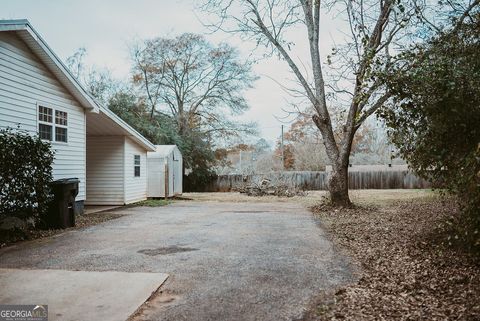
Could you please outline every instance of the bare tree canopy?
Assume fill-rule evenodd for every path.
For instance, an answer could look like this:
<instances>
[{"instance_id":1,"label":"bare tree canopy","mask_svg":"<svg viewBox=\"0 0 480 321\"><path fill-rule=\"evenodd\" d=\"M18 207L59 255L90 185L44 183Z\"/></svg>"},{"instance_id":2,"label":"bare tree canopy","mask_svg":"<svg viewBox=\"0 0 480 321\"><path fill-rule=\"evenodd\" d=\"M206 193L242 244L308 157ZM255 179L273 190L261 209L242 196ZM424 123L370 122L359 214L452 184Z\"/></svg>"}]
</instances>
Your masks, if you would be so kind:
<instances>
[{"instance_id":1,"label":"bare tree canopy","mask_svg":"<svg viewBox=\"0 0 480 321\"><path fill-rule=\"evenodd\" d=\"M238 33L263 45L285 60L300 84L314 111L313 120L321 133L327 154L333 169L329 183L331 202L337 205L349 205L348 186L348 161L355 133L366 118L372 114L387 101L390 95L375 75L377 71L387 67L392 54L390 49L414 14L415 9L413 5L395 0L369 1L356 1L348 0L324 2L317 0L301 0L297 1L279 0L239 0L235 1L207 0L203 6L204 10L215 13L220 20L214 24L215 29ZM320 34L322 10L338 10L338 17L344 17L347 22L347 30L343 30L346 40L345 45L339 45L336 49L337 56L343 61L335 72L341 76L336 81L331 80L327 83L321 61L320 46L322 40ZM331 106L327 100L327 90L348 97L348 103L344 105L346 116L342 127L342 135L336 137L332 123L330 112ZM306 64L296 60L287 31L292 26L301 26L308 40L309 60Z\"/></svg>"},{"instance_id":2,"label":"bare tree canopy","mask_svg":"<svg viewBox=\"0 0 480 321\"><path fill-rule=\"evenodd\" d=\"M86 88L90 95L94 97L99 102L104 105L108 105L109 100L118 92L125 89L125 84L118 80L114 79L111 73L111 71L105 68L100 68L96 66L89 66L85 64L85 59L88 54L86 48L80 47L70 56L66 60L66 64L73 76Z\"/></svg>"},{"instance_id":3,"label":"bare tree canopy","mask_svg":"<svg viewBox=\"0 0 480 321\"><path fill-rule=\"evenodd\" d=\"M201 35L186 33L174 38L156 38L144 41L134 47L132 51L134 82L149 106L151 117L156 113L163 113L173 117L177 122L180 133L195 129L213 135L223 135L252 130L252 124L243 124L231 121L228 116L241 114L249 108L248 104L243 95L256 78L253 74L249 63L241 61L236 49L226 44L215 46L211 44Z\"/></svg>"}]
</instances>

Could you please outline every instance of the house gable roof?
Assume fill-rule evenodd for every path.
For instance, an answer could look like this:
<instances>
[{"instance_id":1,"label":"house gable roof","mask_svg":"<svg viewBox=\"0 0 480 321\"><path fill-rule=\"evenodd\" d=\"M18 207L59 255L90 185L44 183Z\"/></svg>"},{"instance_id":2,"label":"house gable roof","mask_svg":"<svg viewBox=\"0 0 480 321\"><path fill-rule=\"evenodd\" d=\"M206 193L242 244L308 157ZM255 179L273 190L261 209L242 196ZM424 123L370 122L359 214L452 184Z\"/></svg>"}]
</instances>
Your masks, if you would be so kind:
<instances>
[{"instance_id":1,"label":"house gable roof","mask_svg":"<svg viewBox=\"0 0 480 321\"><path fill-rule=\"evenodd\" d=\"M20 20L0 20L0 32L5 31L12 31L16 33L34 53L47 67L67 90L76 98L83 108L98 112L98 106L94 100L80 84L63 63L38 33L25 18Z\"/></svg>"},{"instance_id":2,"label":"house gable roof","mask_svg":"<svg viewBox=\"0 0 480 321\"><path fill-rule=\"evenodd\" d=\"M21 19L17 20L0 20L0 32L15 32L38 58L55 76L60 82L73 96L80 104L84 108L95 113L103 113L120 127L124 133L148 151L155 151L155 146L149 141L119 117L107 108L102 106L92 97L89 94L78 81L33 27L27 19Z\"/></svg>"}]
</instances>

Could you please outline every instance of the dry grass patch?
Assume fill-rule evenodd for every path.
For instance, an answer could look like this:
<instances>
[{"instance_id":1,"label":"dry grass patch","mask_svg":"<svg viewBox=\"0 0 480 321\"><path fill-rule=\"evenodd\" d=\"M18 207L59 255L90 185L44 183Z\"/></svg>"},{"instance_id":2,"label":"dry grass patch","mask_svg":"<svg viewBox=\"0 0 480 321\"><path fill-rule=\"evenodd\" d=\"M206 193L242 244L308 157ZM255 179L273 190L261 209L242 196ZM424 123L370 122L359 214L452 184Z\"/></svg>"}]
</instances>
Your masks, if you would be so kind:
<instances>
[{"instance_id":1,"label":"dry grass patch","mask_svg":"<svg viewBox=\"0 0 480 321\"><path fill-rule=\"evenodd\" d=\"M237 192L215 192L193 193L184 193L182 196L190 200L212 202L297 202L309 207L319 203L324 198L329 194L325 191L307 191L305 196L284 197L272 196L249 196L245 194ZM364 205L381 204L395 200L406 200L430 198L435 196L430 190L407 190L393 189L391 190L350 190L350 196L353 202Z\"/></svg>"},{"instance_id":2,"label":"dry grass patch","mask_svg":"<svg viewBox=\"0 0 480 321\"><path fill-rule=\"evenodd\" d=\"M148 200L141 201L134 204L136 206L155 207L159 207L168 205L172 203L170 200L160 199L146 199Z\"/></svg>"}]
</instances>

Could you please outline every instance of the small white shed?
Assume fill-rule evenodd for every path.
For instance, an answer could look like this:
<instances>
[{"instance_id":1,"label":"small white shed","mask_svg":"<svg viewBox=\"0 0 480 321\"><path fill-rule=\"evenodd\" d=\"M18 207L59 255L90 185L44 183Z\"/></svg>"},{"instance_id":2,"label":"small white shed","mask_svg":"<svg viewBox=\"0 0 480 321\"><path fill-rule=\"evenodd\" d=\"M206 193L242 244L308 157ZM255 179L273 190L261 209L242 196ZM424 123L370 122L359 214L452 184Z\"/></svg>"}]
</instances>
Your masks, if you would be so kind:
<instances>
[{"instance_id":1,"label":"small white shed","mask_svg":"<svg viewBox=\"0 0 480 321\"><path fill-rule=\"evenodd\" d=\"M183 188L183 160L181 152L176 145L156 145L156 151L147 153L147 170L148 174L147 179L148 184L147 191L147 197L171 197L182 194Z\"/></svg>"}]
</instances>

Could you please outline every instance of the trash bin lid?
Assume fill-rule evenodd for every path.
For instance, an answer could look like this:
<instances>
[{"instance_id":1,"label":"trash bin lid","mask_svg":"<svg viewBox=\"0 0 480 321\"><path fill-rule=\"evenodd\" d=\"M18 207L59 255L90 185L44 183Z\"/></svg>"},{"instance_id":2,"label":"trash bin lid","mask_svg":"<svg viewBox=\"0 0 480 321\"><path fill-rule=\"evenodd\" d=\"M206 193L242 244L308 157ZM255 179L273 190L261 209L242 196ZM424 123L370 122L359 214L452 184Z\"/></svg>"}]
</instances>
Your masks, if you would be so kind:
<instances>
[{"instance_id":1,"label":"trash bin lid","mask_svg":"<svg viewBox=\"0 0 480 321\"><path fill-rule=\"evenodd\" d=\"M78 183L81 181L77 178L65 178L63 179L59 179L52 182L52 184L57 185L70 184L74 183Z\"/></svg>"}]
</instances>

